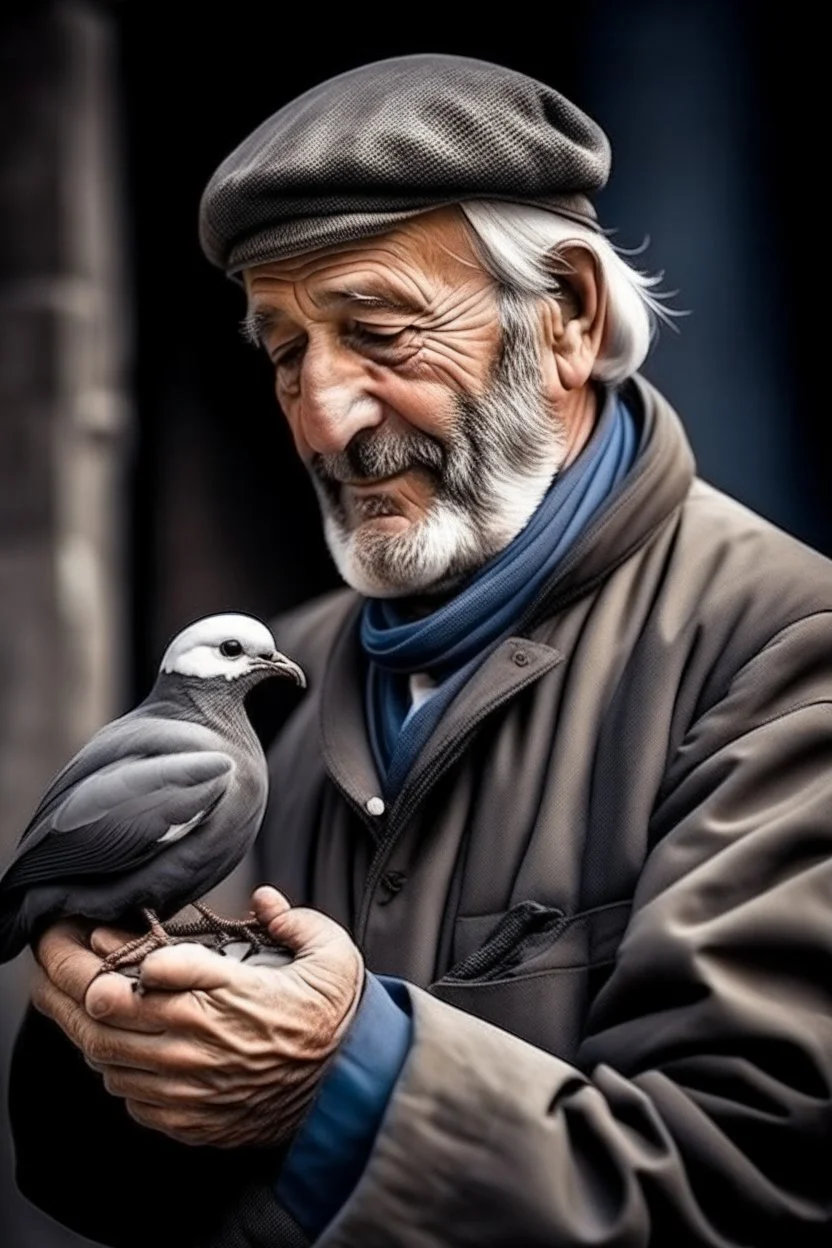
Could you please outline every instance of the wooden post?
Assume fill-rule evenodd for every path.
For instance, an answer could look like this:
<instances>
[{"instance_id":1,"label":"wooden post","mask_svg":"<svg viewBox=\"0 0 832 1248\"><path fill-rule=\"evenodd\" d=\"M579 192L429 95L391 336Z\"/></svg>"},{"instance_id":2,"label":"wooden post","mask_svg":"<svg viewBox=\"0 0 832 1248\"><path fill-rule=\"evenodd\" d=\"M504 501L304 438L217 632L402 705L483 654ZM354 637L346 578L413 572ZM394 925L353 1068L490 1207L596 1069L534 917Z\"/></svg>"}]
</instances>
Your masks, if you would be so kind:
<instances>
[{"instance_id":1,"label":"wooden post","mask_svg":"<svg viewBox=\"0 0 832 1248\"><path fill-rule=\"evenodd\" d=\"M130 430L129 402L125 394L125 357L130 338L121 266L118 154L113 128L117 110L113 36L105 7L80 0L56 0L0 16L0 850L4 863L50 777L101 724L123 709L125 637L123 542L125 514L125 456ZM9 1140L0 1138L0 1242L49 1247L84 1243L29 1208L13 1189ZM0 970L0 1058L5 1082L9 1048L25 1000L28 966L26 955Z\"/></svg>"}]
</instances>

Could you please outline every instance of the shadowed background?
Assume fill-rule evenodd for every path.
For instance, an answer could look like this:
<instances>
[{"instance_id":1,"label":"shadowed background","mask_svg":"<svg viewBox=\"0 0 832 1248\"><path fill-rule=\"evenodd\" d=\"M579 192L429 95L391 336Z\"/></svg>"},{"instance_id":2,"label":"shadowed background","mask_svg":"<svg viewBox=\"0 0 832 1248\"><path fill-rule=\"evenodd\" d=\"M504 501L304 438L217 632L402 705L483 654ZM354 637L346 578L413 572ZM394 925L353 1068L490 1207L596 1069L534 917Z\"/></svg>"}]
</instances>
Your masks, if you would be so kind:
<instances>
[{"instance_id":1,"label":"shadowed background","mask_svg":"<svg viewBox=\"0 0 832 1248\"><path fill-rule=\"evenodd\" d=\"M597 203L602 221L622 248L648 247L634 261L649 271L663 270L676 307L690 310L674 332L664 330L644 370L681 412L703 476L825 553L832 554L832 512L816 362L820 337L809 319L812 214L806 210L821 122L812 100L807 50L817 36L802 2L771 19L760 5L722 0L597 0L523 27L506 19L471 30L419 26L420 34L387 38L384 23L356 16L349 23L237 0L215 25L182 6L32 0L5 6L0 17L0 852L5 860L48 780L95 729L145 695L170 635L201 614L234 608L266 617L339 583L320 534L316 502L273 402L269 367L236 332L244 308L240 290L208 265L198 249L196 222L201 189L218 162L265 117L315 82L363 62L409 52L452 52L501 62L555 85L597 118L613 140L613 174ZM5 1078L11 1041L23 1006L29 965L25 955L1 971L0 1073L4 1079L0 1139L0 1241L12 1248L70 1248L88 1244L28 1207L15 1193L5 1118ZM44 1105L44 1129L67 1133L67 1162L93 1187L83 1168L84 1123L55 1123ZM217 900L241 906L248 880L242 869Z\"/></svg>"}]
</instances>

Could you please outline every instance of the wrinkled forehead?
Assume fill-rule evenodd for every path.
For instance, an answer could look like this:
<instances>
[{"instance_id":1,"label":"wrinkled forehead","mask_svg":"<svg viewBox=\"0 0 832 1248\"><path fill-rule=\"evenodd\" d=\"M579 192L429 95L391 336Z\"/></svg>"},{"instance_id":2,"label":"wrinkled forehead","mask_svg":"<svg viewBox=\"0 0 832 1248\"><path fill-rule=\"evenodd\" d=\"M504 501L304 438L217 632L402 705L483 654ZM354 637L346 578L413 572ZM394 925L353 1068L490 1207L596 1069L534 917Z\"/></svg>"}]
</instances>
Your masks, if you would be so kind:
<instances>
[{"instance_id":1,"label":"wrinkled forehead","mask_svg":"<svg viewBox=\"0 0 832 1248\"><path fill-rule=\"evenodd\" d=\"M490 284L492 280L478 256L471 232L461 211L454 205L420 214L378 235L352 240L243 269L242 276L250 304L265 295L279 295L281 290L304 292L314 299L316 305L337 299L341 293L352 292L369 302L389 295L392 307L400 299L404 310L412 310L429 300L433 291L449 286L458 286L460 282Z\"/></svg>"}]
</instances>

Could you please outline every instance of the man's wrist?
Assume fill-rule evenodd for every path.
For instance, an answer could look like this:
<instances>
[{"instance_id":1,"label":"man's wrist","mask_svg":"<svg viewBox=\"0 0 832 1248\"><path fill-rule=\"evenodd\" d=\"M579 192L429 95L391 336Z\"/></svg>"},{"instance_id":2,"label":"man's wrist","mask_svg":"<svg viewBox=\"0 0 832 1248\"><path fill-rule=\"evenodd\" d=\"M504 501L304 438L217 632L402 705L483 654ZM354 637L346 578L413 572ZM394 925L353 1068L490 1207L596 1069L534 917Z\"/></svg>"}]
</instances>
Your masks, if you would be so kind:
<instances>
[{"instance_id":1,"label":"man's wrist","mask_svg":"<svg viewBox=\"0 0 832 1248\"><path fill-rule=\"evenodd\" d=\"M337 1212L352 1191L366 1163L391 1094L410 1047L412 1024L408 1013L396 1003L381 981L368 971L361 1000L350 1027L317 1087L310 1107L297 1128L276 1186L277 1199L310 1234L318 1234Z\"/></svg>"},{"instance_id":2,"label":"man's wrist","mask_svg":"<svg viewBox=\"0 0 832 1248\"><path fill-rule=\"evenodd\" d=\"M311 1066L307 1076L299 1080L291 1100L291 1106L284 1109L275 1138L275 1146L280 1149L281 1165L284 1163L307 1119L314 1109L316 1101L350 1035L354 1020L361 1008L367 985L367 974L362 970L362 978L352 1003L337 1030L340 1034L330 1053L320 1061Z\"/></svg>"}]
</instances>

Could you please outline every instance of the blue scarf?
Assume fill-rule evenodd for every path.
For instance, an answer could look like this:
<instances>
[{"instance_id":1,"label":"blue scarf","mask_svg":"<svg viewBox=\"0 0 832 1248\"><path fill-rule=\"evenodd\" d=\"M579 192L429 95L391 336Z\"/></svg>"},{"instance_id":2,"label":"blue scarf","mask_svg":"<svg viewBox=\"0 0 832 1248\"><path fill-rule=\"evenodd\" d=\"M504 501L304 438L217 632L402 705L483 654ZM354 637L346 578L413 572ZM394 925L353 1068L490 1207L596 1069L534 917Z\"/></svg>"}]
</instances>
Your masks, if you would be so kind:
<instances>
[{"instance_id":1,"label":"blue scarf","mask_svg":"<svg viewBox=\"0 0 832 1248\"><path fill-rule=\"evenodd\" d=\"M361 643L368 661L366 704L371 744L388 799L395 795L422 745L429 737L447 705L481 662L504 638L553 573L561 559L630 468L637 450L636 422L617 394L610 391L595 430L576 460L556 478L527 524L508 546L484 565L458 594L425 618L408 619L406 599L368 599L363 609L360 626ZM439 683L437 690L410 715L409 674L425 671Z\"/></svg>"}]
</instances>

